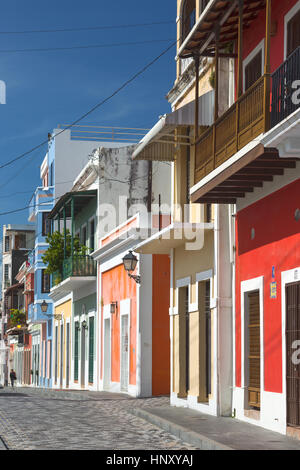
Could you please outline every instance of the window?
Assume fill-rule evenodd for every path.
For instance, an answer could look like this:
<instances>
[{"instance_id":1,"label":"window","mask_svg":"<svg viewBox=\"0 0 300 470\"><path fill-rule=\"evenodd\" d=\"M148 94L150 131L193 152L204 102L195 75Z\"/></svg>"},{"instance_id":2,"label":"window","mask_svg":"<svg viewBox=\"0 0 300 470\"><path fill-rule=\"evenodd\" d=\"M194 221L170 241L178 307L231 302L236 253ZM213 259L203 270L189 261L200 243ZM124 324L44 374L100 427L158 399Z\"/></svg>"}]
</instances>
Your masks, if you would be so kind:
<instances>
[{"instance_id":1,"label":"window","mask_svg":"<svg viewBox=\"0 0 300 470\"><path fill-rule=\"evenodd\" d=\"M53 170L53 161L50 166L50 176L49 174L50 180L50 186L53 186L54 185Z\"/></svg>"},{"instance_id":2,"label":"window","mask_svg":"<svg viewBox=\"0 0 300 470\"><path fill-rule=\"evenodd\" d=\"M50 291L50 275L45 272L45 269L43 269L42 272L42 281L41 292L44 293L49 293Z\"/></svg>"},{"instance_id":3,"label":"window","mask_svg":"<svg viewBox=\"0 0 300 470\"><path fill-rule=\"evenodd\" d=\"M208 279L199 282L198 287L199 317L199 342L202 346L200 360L200 366L204 373L200 378L200 402L207 402L210 394L211 394L211 375L212 355L211 351L212 347L211 334L211 312L210 308L211 288L210 280Z\"/></svg>"},{"instance_id":4,"label":"window","mask_svg":"<svg viewBox=\"0 0 300 470\"><path fill-rule=\"evenodd\" d=\"M9 266L10 265L6 264L4 266L4 280L7 281L9 280Z\"/></svg>"},{"instance_id":5,"label":"window","mask_svg":"<svg viewBox=\"0 0 300 470\"><path fill-rule=\"evenodd\" d=\"M50 212L43 212L42 215L42 236L47 236L51 231L51 222L48 218L48 214L49 216Z\"/></svg>"},{"instance_id":6,"label":"window","mask_svg":"<svg viewBox=\"0 0 300 470\"><path fill-rule=\"evenodd\" d=\"M195 0L185 0L183 7L182 13L181 28L181 36L182 42L184 41L193 27L196 21L196 7Z\"/></svg>"},{"instance_id":7,"label":"window","mask_svg":"<svg viewBox=\"0 0 300 470\"><path fill-rule=\"evenodd\" d=\"M290 20L287 25L287 57L291 55L300 45L300 9Z\"/></svg>"},{"instance_id":8,"label":"window","mask_svg":"<svg viewBox=\"0 0 300 470\"><path fill-rule=\"evenodd\" d=\"M75 323L75 332L74 351L74 381L78 381L79 373L79 323L77 320Z\"/></svg>"},{"instance_id":9,"label":"window","mask_svg":"<svg viewBox=\"0 0 300 470\"><path fill-rule=\"evenodd\" d=\"M88 380L91 385L94 381L94 317L90 317L89 320L89 365L88 374L89 380Z\"/></svg>"},{"instance_id":10,"label":"window","mask_svg":"<svg viewBox=\"0 0 300 470\"><path fill-rule=\"evenodd\" d=\"M26 248L26 234L18 234L16 235L15 236L15 249L17 250L22 248Z\"/></svg>"},{"instance_id":11,"label":"window","mask_svg":"<svg viewBox=\"0 0 300 470\"><path fill-rule=\"evenodd\" d=\"M90 237L90 243L89 248L90 246L90 250L92 253L95 249L95 219L92 219L90 222L90 227L89 231Z\"/></svg>"},{"instance_id":12,"label":"window","mask_svg":"<svg viewBox=\"0 0 300 470\"><path fill-rule=\"evenodd\" d=\"M5 252L8 252L10 249L10 240L9 236L5 236Z\"/></svg>"},{"instance_id":13,"label":"window","mask_svg":"<svg viewBox=\"0 0 300 470\"><path fill-rule=\"evenodd\" d=\"M262 75L262 50L260 50L250 61L245 67L245 91L251 87Z\"/></svg>"}]
</instances>

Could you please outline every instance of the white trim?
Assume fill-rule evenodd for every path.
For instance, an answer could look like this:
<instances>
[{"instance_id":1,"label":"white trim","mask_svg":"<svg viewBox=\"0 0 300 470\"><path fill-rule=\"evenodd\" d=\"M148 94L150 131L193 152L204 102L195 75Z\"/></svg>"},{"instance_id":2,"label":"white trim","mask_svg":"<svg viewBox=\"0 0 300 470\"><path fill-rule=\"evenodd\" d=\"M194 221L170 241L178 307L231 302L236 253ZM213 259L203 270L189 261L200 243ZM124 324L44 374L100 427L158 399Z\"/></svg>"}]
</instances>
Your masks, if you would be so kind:
<instances>
[{"instance_id":1,"label":"white trim","mask_svg":"<svg viewBox=\"0 0 300 470\"><path fill-rule=\"evenodd\" d=\"M179 289L183 287L188 287L188 295L189 311L190 313L190 308L191 288L191 276L187 277L176 280L175 286L175 300L176 298L175 307L174 305L171 313L170 311L170 315L178 315L179 313Z\"/></svg>"},{"instance_id":2,"label":"white trim","mask_svg":"<svg viewBox=\"0 0 300 470\"><path fill-rule=\"evenodd\" d=\"M128 229L129 231L132 227L130 226L131 222L135 219L137 220L137 224L135 228L138 228L139 226L139 222L140 218L139 213L137 213L118 226L116 227L107 234L104 235L100 240L100 248L102 248L109 245L111 242L112 241L116 241L114 240L118 239L118 236L114 239L106 243L104 244L106 245L102 245L103 240L105 240L108 238L110 238L115 232L116 234L121 230L128 225ZM127 232L125 230L123 233L122 234Z\"/></svg>"},{"instance_id":3,"label":"white trim","mask_svg":"<svg viewBox=\"0 0 300 470\"><path fill-rule=\"evenodd\" d=\"M120 301L120 315L126 315L126 314L130 315L131 307L131 299L129 298Z\"/></svg>"},{"instance_id":4,"label":"white trim","mask_svg":"<svg viewBox=\"0 0 300 470\"><path fill-rule=\"evenodd\" d=\"M191 283L191 277L189 276L190 277L181 278L183 279L176 280L176 287L177 289L182 287L186 287L190 285Z\"/></svg>"},{"instance_id":5,"label":"white trim","mask_svg":"<svg viewBox=\"0 0 300 470\"><path fill-rule=\"evenodd\" d=\"M111 316L110 309L110 304L108 304L103 306L103 319L107 319L109 318L110 320Z\"/></svg>"},{"instance_id":6,"label":"white trim","mask_svg":"<svg viewBox=\"0 0 300 470\"><path fill-rule=\"evenodd\" d=\"M260 42L243 61L243 90L245 94L245 83L246 81L245 70L247 66L255 57L261 50L262 52L261 75L262 76L264 72L265 58L265 39L262 39Z\"/></svg>"},{"instance_id":7,"label":"white trim","mask_svg":"<svg viewBox=\"0 0 300 470\"><path fill-rule=\"evenodd\" d=\"M282 391L284 399L284 404L283 419L286 426L287 420L287 402L286 379L286 287L290 284L300 282L300 265L298 268L292 269L281 273L281 301L282 323Z\"/></svg>"},{"instance_id":8,"label":"white trim","mask_svg":"<svg viewBox=\"0 0 300 470\"><path fill-rule=\"evenodd\" d=\"M261 396L264 389L264 276L263 276L241 282L241 357L241 385L242 389L245 389L245 336L246 333L245 328L245 318L246 312L245 299L245 295L253 291L259 291L260 315L260 380Z\"/></svg>"},{"instance_id":9,"label":"white trim","mask_svg":"<svg viewBox=\"0 0 300 470\"><path fill-rule=\"evenodd\" d=\"M196 282L198 282L211 279L212 277L213 279L213 270L211 269L209 270L198 273L196 273Z\"/></svg>"},{"instance_id":10,"label":"white trim","mask_svg":"<svg viewBox=\"0 0 300 470\"><path fill-rule=\"evenodd\" d=\"M284 60L288 59L287 58L287 45L288 41L287 32L287 27L288 23L295 15L300 9L300 0L289 10L289 12L285 15L284 20Z\"/></svg>"}]
</instances>

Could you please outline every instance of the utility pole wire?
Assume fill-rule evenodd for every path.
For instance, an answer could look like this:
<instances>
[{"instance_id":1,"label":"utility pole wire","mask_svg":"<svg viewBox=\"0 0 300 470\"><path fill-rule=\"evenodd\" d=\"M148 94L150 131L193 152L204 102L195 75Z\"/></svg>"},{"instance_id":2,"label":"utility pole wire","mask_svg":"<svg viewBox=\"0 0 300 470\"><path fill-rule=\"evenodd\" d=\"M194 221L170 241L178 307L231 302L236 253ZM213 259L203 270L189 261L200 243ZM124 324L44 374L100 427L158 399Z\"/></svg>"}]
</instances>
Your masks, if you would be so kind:
<instances>
[{"instance_id":1,"label":"utility pole wire","mask_svg":"<svg viewBox=\"0 0 300 470\"><path fill-rule=\"evenodd\" d=\"M146 65L125 82L116 90L110 95L97 104L84 114L69 125L54 135L53 134L52 139L58 136L75 125L81 121L86 117L91 114L97 109L110 100L142 74L162 57L174 46L178 43L175 41L162 52ZM47 139L31 149L16 157L1 165L0 166L0 170L23 158L31 153L49 143Z\"/></svg>"},{"instance_id":2,"label":"utility pole wire","mask_svg":"<svg viewBox=\"0 0 300 470\"><path fill-rule=\"evenodd\" d=\"M174 39L154 39L149 40L130 42L112 43L92 45L75 46L63 47L41 48L37 48L15 49L0 49L0 53L10 53L31 52L35 52L56 51L73 50L88 49L99 48L118 47L125 46L142 45L156 43L165 42L169 42Z\"/></svg>"},{"instance_id":3,"label":"utility pole wire","mask_svg":"<svg viewBox=\"0 0 300 470\"><path fill-rule=\"evenodd\" d=\"M88 27L70 28L37 30L10 31L0 31L0 34L5 35L23 34L42 33L70 32L83 31L103 30L116 29L120 29L131 28L151 26L160 25L175 24L175 21L162 21L158 22L143 23L131 24L114 25L102 26Z\"/></svg>"}]
</instances>

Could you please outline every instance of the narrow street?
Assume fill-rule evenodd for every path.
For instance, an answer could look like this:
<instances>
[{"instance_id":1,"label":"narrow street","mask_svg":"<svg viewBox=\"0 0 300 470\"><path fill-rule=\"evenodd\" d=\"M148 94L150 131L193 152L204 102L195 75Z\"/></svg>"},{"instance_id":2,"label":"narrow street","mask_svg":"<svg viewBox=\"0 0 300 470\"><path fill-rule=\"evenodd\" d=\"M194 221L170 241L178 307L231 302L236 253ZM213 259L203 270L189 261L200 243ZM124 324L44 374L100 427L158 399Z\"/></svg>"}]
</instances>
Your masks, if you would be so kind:
<instances>
[{"instance_id":1,"label":"narrow street","mask_svg":"<svg viewBox=\"0 0 300 470\"><path fill-rule=\"evenodd\" d=\"M42 391L38 392L29 388L21 391L8 389L0 392L0 436L9 450L138 450L150 449L157 450L194 450L191 446L182 443L170 434L165 432L141 419L131 415L130 410L135 407L154 406L162 406L169 402L167 397L146 399L135 399L122 395L104 393L89 394L85 399L81 394L75 399L73 393L70 398L60 392L52 392L50 395Z\"/></svg>"}]
</instances>

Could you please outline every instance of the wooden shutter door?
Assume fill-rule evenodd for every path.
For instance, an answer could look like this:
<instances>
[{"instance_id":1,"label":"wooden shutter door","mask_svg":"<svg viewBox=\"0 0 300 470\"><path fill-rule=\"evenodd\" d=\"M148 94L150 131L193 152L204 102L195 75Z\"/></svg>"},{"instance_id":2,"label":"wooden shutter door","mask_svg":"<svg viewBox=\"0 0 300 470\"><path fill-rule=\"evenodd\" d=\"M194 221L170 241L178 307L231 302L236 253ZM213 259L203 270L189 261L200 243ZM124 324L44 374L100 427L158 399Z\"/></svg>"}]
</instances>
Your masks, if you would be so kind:
<instances>
[{"instance_id":1,"label":"wooden shutter door","mask_svg":"<svg viewBox=\"0 0 300 470\"><path fill-rule=\"evenodd\" d=\"M287 386L287 424L291 426L298 426L300 423L300 383L299 385L300 377L300 365L295 362L295 357L293 361L293 355L299 348L295 342L300 340L300 283L287 286L286 293L286 370L287 376L286 380Z\"/></svg>"},{"instance_id":2,"label":"wooden shutter door","mask_svg":"<svg viewBox=\"0 0 300 470\"><path fill-rule=\"evenodd\" d=\"M260 50L259 52L251 61L245 68L245 91L253 85L262 75L262 51Z\"/></svg>"},{"instance_id":3,"label":"wooden shutter door","mask_svg":"<svg viewBox=\"0 0 300 470\"><path fill-rule=\"evenodd\" d=\"M93 383L94 381L94 317L90 317L89 320L89 373L88 371L89 379L89 383Z\"/></svg>"},{"instance_id":4,"label":"wooden shutter door","mask_svg":"<svg viewBox=\"0 0 300 470\"><path fill-rule=\"evenodd\" d=\"M248 294L249 302L249 310L248 333L248 342L249 346L248 353L249 374L248 397L248 403L250 407L260 408L260 315L259 296L259 292L256 292Z\"/></svg>"}]
</instances>

